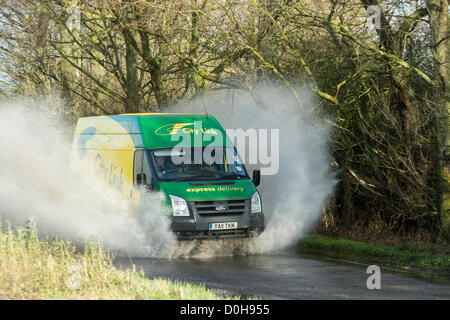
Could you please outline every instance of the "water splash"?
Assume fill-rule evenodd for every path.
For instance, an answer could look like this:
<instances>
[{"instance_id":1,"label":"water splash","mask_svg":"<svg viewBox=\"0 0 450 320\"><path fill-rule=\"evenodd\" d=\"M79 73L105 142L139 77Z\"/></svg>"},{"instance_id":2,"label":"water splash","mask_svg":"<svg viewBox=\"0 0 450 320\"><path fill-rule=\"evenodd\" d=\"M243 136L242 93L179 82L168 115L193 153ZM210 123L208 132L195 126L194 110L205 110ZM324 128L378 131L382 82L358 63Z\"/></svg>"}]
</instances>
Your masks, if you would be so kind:
<instances>
[{"instance_id":1,"label":"water splash","mask_svg":"<svg viewBox=\"0 0 450 320\"><path fill-rule=\"evenodd\" d=\"M176 243L173 235L169 230L169 220L160 214L164 208L164 197L159 194L147 195L147 213L141 219L137 219L127 202L109 187L88 174L81 176L71 176L69 168L69 160L73 129L54 112L54 103L51 108L48 103L39 102L31 104L25 101L18 101L0 105L0 178L0 219L15 224L23 224L30 219L34 219L41 236L56 237L68 240L79 246L86 241L98 241L105 247L121 255L166 257L171 255Z\"/></svg>"},{"instance_id":2,"label":"water splash","mask_svg":"<svg viewBox=\"0 0 450 320\"><path fill-rule=\"evenodd\" d=\"M264 110L247 91L239 91L208 94L189 103L181 104L171 109L175 112L188 112L203 113L205 109L210 114L216 117L226 129L279 129L279 171L274 175L262 176L261 184L258 188L263 198L263 206L266 219L266 230L261 236L251 241L237 242L247 247L248 252L259 253L280 250L295 244L320 218L323 206L333 190L335 179L330 172L329 138L331 131L326 118L320 114L315 100L309 90L297 89L301 102L301 107L289 91L276 86L264 85L255 90L264 104ZM203 252L219 252L224 248L232 248L228 253L236 249L232 246L221 246L216 243L212 246L218 250L211 250L210 244L204 246ZM245 164L250 175L253 168L260 168L263 164L254 165ZM237 151L241 154L250 154L251 149Z\"/></svg>"},{"instance_id":3,"label":"water splash","mask_svg":"<svg viewBox=\"0 0 450 320\"><path fill-rule=\"evenodd\" d=\"M294 244L318 221L325 203L332 191L336 181L329 171L329 147L330 126L315 110L316 103L308 90L298 90L302 104L302 109L289 92L274 86L262 86L256 90L267 109L262 109L248 93L244 91L211 93L197 99L174 106L168 111L203 113L205 107L209 114L214 115L226 129L279 129L280 136L279 155L279 170L276 175L263 176L259 189L263 199L263 206L266 218L266 231L257 239L192 241L177 243L169 228L169 220L159 214L164 208L162 195L152 194L147 197L147 214L138 220L127 203L90 175L75 179L67 172L74 128L54 112L56 103L40 103L14 102L0 104L0 209L0 218L20 224L30 218L35 218L41 235L56 236L78 243L88 240L98 240L106 247L121 254L143 257L202 257L271 252L284 249ZM249 172L262 165L246 165ZM237 151L247 154L250 149Z\"/></svg>"}]
</instances>

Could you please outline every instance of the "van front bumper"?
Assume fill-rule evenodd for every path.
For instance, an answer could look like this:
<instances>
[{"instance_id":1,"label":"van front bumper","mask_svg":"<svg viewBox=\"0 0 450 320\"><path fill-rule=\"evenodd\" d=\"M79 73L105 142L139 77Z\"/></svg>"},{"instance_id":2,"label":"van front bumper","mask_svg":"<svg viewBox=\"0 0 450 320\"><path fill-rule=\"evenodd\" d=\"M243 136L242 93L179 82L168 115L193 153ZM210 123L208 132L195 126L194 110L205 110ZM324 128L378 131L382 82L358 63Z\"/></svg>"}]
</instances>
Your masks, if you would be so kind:
<instances>
[{"instance_id":1,"label":"van front bumper","mask_svg":"<svg viewBox=\"0 0 450 320\"><path fill-rule=\"evenodd\" d=\"M175 234L178 240L214 239L245 238L252 237L256 237L264 231L264 213L245 213L239 216L202 217L194 213L189 217L171 217L171 229ZM209 230L209 223L230 222L237 222L237 228L230 230Z\"/></svg>"}]
</instances>

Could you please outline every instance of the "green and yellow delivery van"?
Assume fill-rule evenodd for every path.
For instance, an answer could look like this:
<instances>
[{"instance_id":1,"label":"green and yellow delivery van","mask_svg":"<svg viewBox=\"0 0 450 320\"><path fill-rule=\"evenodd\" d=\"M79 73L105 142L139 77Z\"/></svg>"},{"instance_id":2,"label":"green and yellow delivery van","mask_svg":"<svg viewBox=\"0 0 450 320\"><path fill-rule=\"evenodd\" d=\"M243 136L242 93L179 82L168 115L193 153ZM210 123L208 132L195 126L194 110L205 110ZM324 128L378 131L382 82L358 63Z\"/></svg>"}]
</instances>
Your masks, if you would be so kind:
<instances>
[{"instance_id":1,"label":"green and yellow delivery van","mask_svg":"<svg viewBox=\"0 0 450 320\"><path fill-rule=\"evenodd\" d=\"M152 192L161 192L165 195L167 204L167 214L171 220L171 228L179 240L219 238L252 237L259 235L264 229L264 217L261 198L256 188L260 181L260 170L254 170L251 179L233 144L220 124L213 116L205 114L143 113L79 118L75 132L72 153L73 160L87 164L87 168L117 191L119 195L129 200L136 209L138 216L152 214L138 205Z\"/></svg>"}]
</instances>

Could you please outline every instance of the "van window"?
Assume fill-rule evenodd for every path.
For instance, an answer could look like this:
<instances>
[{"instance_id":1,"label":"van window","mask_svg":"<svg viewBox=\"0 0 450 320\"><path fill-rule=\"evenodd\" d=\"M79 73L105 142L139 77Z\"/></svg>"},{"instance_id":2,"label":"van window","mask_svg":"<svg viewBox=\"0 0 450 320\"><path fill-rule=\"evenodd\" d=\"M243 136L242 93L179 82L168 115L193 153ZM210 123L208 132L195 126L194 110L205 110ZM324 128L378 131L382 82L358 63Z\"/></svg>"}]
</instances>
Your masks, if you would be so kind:
<instances>
[{"instance_id":1,"label":"van window","mask_svg":"<svg viewBox=\"0 0 450 320\"><path fill-rule=\"evenodd\" d=\"M191 148L187 147L182 149L172 148L153 150L149 150L149 154L152 159L156 174L160 180L167 181L184 181L207 180L238 179L247 179L249 178L242 162L239 157L235 148L215 147L207 151L205 147L197 147ZM172 157L183 157L183 161L174 163ZM203 157L206 153L212 158Z\"/></svg>"}]
</instances>

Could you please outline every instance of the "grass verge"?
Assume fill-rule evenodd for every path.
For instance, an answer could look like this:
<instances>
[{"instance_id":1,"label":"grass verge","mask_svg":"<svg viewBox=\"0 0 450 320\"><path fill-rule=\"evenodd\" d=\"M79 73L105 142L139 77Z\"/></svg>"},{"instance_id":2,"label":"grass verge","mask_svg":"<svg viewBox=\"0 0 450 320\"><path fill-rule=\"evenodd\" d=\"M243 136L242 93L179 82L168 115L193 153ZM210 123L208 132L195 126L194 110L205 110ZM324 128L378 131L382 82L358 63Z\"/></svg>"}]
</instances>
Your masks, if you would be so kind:
<instances>
[{"instance_id":1,"label":"grass verge","mask_svg":"<svg viewBox=\"0 0 450 320\"><path fill-rule=\"evenodd\" d=\"M450 256L420 251L419 249L407 246L403 247L395 247L345 239L340 239L319 235L308 235L300 241L299 245L301 250L304 254L313 256L338 259L361 263L374 264L384 267L397 269L400 271L406 271L422 278L443 282L450 282Z\"/></svg>"},{"instance_id":2,"label":"grass verge","mask_svg":"<svg viewBox=\"0 0 450 320\"><path fill-rule=\"evenodd\" d=\"M0 299L132 299L225 299L202 286L159 279L152 280L145 278L143 273L135 270L121 271L114 268L111 255L105 252L97 243L86 243L84 250L77 250L69 241L51 240L42 240L38 238L36 228L7 228L2 230L0 225Z\"/></svg>"}]
</instances>

